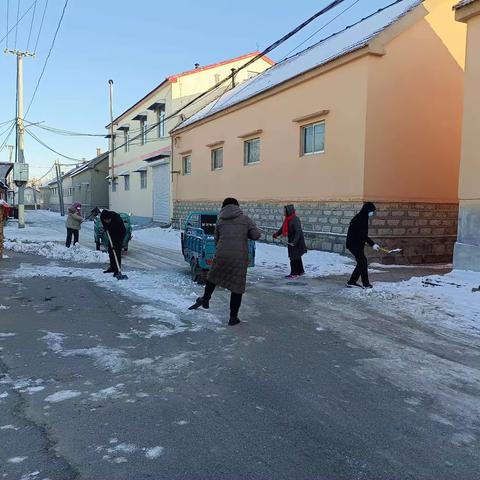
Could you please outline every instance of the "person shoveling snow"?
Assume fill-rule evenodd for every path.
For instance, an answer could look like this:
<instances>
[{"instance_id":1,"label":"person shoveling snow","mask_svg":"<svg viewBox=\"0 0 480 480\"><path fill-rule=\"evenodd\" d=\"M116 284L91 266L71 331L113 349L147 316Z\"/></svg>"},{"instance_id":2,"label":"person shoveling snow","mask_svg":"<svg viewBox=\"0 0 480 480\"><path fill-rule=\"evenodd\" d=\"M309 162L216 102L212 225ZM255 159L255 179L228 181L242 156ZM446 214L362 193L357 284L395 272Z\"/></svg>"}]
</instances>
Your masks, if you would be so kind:
<instances>
[{"instance_id":1,"label":"person shoveling snow","mask_svg":"<svg viewBox=\"0 0 480 480\"><path fill-rule=\"evenodd\" d=\"M125 236L126 230L124 223L119 214L113 211L103 210L100 215L101 220L104 228L107 233L109 241L108 251L110 260L110 267L103 272L106 273L112 273L118 280L129 278L121 273L121 260L123 240Z\"/></svg>"}]
</instances>

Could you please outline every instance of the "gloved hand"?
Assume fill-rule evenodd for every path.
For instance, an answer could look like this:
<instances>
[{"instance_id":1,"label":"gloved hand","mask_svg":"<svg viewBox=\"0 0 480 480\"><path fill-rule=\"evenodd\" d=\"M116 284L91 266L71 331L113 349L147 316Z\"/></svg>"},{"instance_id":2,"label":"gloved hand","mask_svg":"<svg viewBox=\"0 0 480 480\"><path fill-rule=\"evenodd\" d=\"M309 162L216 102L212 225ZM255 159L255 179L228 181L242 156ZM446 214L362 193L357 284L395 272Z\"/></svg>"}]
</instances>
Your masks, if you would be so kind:
<instances>
[{"instance_id":1,"label":"gloved hand","mask_svg":"<svg viewBox=\"0 0 480 480\"><path fill-rule=\"evenodd\" d=\"M380 250L380 246L378 244L374 244L372 248L374 249L372 250L378 251Z\"/></svg>"},{"instance_id":2,"label":"gloved hand","mask_svg":"<svg viewBox=\"0 0 480 480\"><path fill-rule=\"evenodd\" d=\"M271 236L275 239L278 238L278 234L276 233L275 233Z\"/></svg>"}]
</instances>

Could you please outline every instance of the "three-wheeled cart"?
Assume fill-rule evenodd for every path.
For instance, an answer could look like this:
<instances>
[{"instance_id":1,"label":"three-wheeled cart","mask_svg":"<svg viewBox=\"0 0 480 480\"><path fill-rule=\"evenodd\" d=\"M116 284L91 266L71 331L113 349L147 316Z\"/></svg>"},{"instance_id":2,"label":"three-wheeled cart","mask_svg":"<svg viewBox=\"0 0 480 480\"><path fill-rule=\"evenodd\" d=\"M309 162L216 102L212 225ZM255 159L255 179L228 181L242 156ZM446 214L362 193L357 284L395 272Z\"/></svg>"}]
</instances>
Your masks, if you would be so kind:
<instances>
[{"instance_id":1,"label":"three-wheeled cart","mask_svg":"<svg viewBox=\"0 0 480 480\"><path fill-rule=\"evenodd\" d=\"M181 234L181 241L182 253L185 260L190 266L192 280L199 283L204 283L208 272L211 268L215 254L216 248L214 234L218 216L217 212L207 211L209 212L192 212L187 218L184 224L184 229ZM255 263L255 242L249 239L249 267L253 267Z\"/></svg>"}]
</instances>

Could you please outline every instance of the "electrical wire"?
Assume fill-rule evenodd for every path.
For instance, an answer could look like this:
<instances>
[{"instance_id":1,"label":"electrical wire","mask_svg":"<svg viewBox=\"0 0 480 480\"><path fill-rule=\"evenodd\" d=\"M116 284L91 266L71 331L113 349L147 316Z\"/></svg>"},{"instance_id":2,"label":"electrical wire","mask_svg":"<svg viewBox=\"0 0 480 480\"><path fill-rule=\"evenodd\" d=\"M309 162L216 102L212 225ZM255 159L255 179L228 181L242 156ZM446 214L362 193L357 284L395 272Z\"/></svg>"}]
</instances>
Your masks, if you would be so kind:
<instances>
[{"instance_id":1,"label":"electrical wire","mask_svg":"<svg viewBox=\"0 0 480 480\"><path fill-rule=\"evenodd\" d=\"M12 126L12 122L15 120L12 120L6 129L0 133L0 137L4 135Z\"/></svg>"},{"instance_id":2,"label":"electrical wire","mask_svg":"<svg viewBox=\"0 0 480 480\"><path fill-rule=\"evenodd\" d=\"M35 0L30 6L23 14L18 20L16 24L14 25L9 29L8 29L6 34L0 39L0 43L4 43L3 42L8 36L16 27L23 19L29 12L34 6L34 5L37 0Z\"/></svg>"},{"instance_id":3,"label":"electrical wire","mask_svg":"<svg viewBox=\"0 0 480 480\"><path fill-rule=\"evenodd\" d=\"M312 38L319 33L325 28L332 23L341 16L351 9L357 4L361 1L359 0L355 0L352 4L347 7L335 16L328 22L325 24L320 28L313 33L284 56L281 61L285 60L287 58L294 52Z\"/></svg>"},{"instance_id":4,"label":"electrical wire","mask_svg":"<svg viewBox=\"0 0 480 480\"><path fill-rule=\"evenodd\" d=\"M15 120L16 119L12 119L7 121L1 122L0 121L0 126L6 125L6 124L11 122Z\"/></svg>"},{"instance_id":5,"label":"electrical wire","mask_svg":"<svg viewBox=\"0 0 480 480\"><path fill-rule=\"evenodd\" d=\"M9 23L9 0L7 0L6 9L6 47L8 50L8 41Z\"/></svg>"},{"instance_id":6,"label":"electrical wire","mask_svg":"<svg viewBox=\"0 0 480 480\"><path fill-rule=\"evenodd\" d=\"M41 72L39 77L31 99L25 114L25 118L27 116L30 109L34 100L39 87L40 83L42 79L51 54L54 47L57 36L64 17L65 13L69 0L65 0L65 3L63 7L62 13L60 18L54 35L47 55Z\"/></svg>"},{"instance_id":7,"label":"electrical wire","mask_svg":"<svg viewBox=\"0 0 480 480\"><path fill-rule=\"evenodd\" d=\"M37 2L39 0L35 0L34 7L32 15L32 20L30 26L28 38L27 43L26 51L28 51L29 46L32 32L35 17Z\"/></svg>"},{"instance_id":8,"label":"electrical wire","mask_svg":"<svg viewBox=\"0 0 480 480\"><path fill-rule=\"evenodd\" d=\"M35 124L33 123L27 126L29 126L36 127L42 129L51 133L53 133L66 136L95 137L105 137L105 133L100 134L86 133L77 132L60 129L52 127L45 125Z\"/></svg>"},{"instance_id":9,"label":"electrical wire","mask_svg":"<svg viewBox=\"0 0 480 480\"><path fill-rule=\"evenodd\" d=\"M72 157L69 156L61 153L51 147L40 139L28 129L25 129L25 132L29 135L40 144L45 147L45 148L62 157L77 162L83 162L83 160Z\"/></svg>"},{"instance_id":10,"label":"electrical wire","mask_svg":"<svg viewBox=\"0 0 480 480\"><path fill-rule=\"evenodd\" d=\"M221 86L227 81L232 79L237 73L262 58L304 28L314 20L344 2L346 0L335 0L313 15L294 29L266 48L226 77L191 100L171 114L165 117L162 121L165 122L179 115L184 110L197 102ZM125 147L126 142L125 142L109 150L107 153L110 153ZM152 126L148 127L145 133L146 134L158 126L161 122L155 122ZM140 138L144 133L140 131L140 134L128 140L128 144L136 139Z\"/></svg>"},{"instance_id":11,"label":"electrical wire","mask_svg":"<svg viewBox=\"0 0 480 480\"><path fill-rule=\"evenodd\" d=\"M45 0L45 4L44 8L40 25L35 45L33 52L36 53L39 40L41 34L47 8L49 0Z\"/></svg>"},{"instance_id":12,"label":"electrical wire","mask_svg":"<svg viewBox=\"0 0 480 480\"><path fill-rule=\"evenodd\" d=\"M10 129L6 137L0 146L0 152L4 149L10 137L16 126L16 121L10 128Z\"/></svg>"},{"instance_id":13,"label":"electrical wire","mask_svg":"<svg viewBox=\"0 0 480 480\"><path fill-rule=\"evenodd\" d=\"M14 48L16 51L17 40L18 28L19 18L20 4L20 0L17 0L17 19L15 31L15 37Z\"/></svg>"}]
</instances>

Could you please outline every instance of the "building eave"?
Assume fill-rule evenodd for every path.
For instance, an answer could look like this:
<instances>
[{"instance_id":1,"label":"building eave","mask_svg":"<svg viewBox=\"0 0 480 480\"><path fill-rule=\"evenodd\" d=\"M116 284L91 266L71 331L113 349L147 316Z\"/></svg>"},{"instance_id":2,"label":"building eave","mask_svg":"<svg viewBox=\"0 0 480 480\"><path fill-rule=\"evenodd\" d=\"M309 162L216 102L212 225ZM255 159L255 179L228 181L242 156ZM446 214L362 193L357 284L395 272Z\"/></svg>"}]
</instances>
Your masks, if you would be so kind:
<instances>
[{"instance_id":1,"label":"building eave","mask_svg":"<svg viewBox=\"0 0 480 480\"><path fill-rule=\"evenodd\" d=\"M247 107L291 88L293 88L311 79L321 75L367 55L381 55L384 53L372 48L368 44L363 46L331 61L302 73L298 75L244 100L225 109L214 113L184 127L178 127L169 131L173 135L180 135L199 126L229 114L233 112Z\"/></svg>"}]
</instances>

